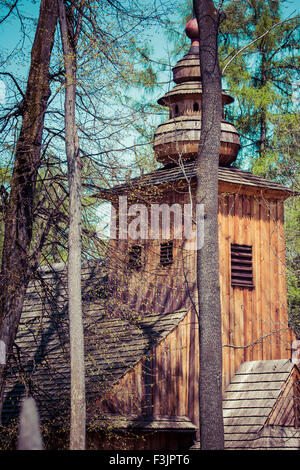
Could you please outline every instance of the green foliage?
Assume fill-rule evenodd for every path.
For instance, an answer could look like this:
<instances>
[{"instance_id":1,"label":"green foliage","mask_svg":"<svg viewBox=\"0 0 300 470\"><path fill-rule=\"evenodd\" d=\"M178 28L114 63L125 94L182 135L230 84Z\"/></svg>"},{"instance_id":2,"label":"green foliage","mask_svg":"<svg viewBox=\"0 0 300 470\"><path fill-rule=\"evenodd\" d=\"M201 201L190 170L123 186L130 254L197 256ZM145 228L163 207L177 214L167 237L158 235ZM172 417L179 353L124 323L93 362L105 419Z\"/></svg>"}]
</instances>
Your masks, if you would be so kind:
<instances>
[{"instance_id":1,"label":"green foliage","mask_svg":"<svg viewBox=\"0 0 300 470\"><path fill-rule=\"evenodd\" d=\"M300 112L274 115L272 139L270 141L270 150L260 158L254 161L252 166L254 173L269 179L275 179L286 185L294 187L298 192L299 188L299 172L300 168L299 145L299 126Z\"/></svg>"},{"instance_id":2,"label":"green foliage","mask_svg":"<svg viewBox=\"0 0 300 470\"><path fill-rule=\"evenodd\" d=\"M233 95L237 102L229 108L228 118L234 122L241 136L243 149L239 157L239 163L251 166L253 159L265 157L272 151L272 142L275 125L281 115L294 112L295 108L292 97L295 84L299 78L299 40L297 28L297 18L270 29L276 24L282 21L280 1L273 1L257 0L246 2L231 2L225 7L226 19L221 26L220 43L220 59L222 68L240 49L255 40L255 42L244 49L226 68L225 77L229 93ZM268 30L271 30L261 38Z\"/></svg>"},{"instance_id":3,"label":"green foliage","mask_svg":"<svg viewBox=\"0 0 300 470\"><path fill-rule=\"evenodd\" d=\"M242 146L238 159L238 165L250 168L253 160L266 155L272 148L271 144L274 126L280 115L295 112L295 105L292 98L299 76L299 27L299 17L281 24L271 29L274 25L285 19L282 12L284 1L260 0L239 1L225 0L223 3L224 19L220 25L219 34L219 55L221 70L243 47L248 46L232 60L225 70L224 81L224 89L235 98L235 103L225 108L225 117L235 125L240 134ZM191 17L192 7L192 0L186 0L182 2L180 14L181 24L171 25L168 31L168 37L174 44L173 54L177 56L187 49L189 41L183 32L187 20ZM269 33L260 38L270 28Z\"/></svg>"},{"instance_id":4,"label":"green foliage","mask_svg":"<svg viewBox=\"0 0 300 470\"><path fill-rule=\"evenodd\" d=\"M261 158L254 161L253 170L255 173L272 180L276 180L293 188L295 192L295 196L288 199L285 204L285 222L286 244L287 276L287 284L290 324L297 336L300 337L300 242L299 234L300 214L300 203L299 199L300 185L300 140L299 127L300 113L294 113L290 114L278 115L276 121L274 118L274 125L272 138L270 142L270 151L265 153Z\"/></svg>"},{"instance_id":5,"label":"green foliage","mask_svg":"<svg viewBox=\"0 0 300 470\"><path fill-rule=\"evenodd\" d=\"M300 246L299 235L300 213L300 202L298 196L297 200L290 200L286 206L286 220L287 264L287 284L289 313L289 321L290 325L299 340L300 338L300 262Z\"/></svg>"}]
</instances>

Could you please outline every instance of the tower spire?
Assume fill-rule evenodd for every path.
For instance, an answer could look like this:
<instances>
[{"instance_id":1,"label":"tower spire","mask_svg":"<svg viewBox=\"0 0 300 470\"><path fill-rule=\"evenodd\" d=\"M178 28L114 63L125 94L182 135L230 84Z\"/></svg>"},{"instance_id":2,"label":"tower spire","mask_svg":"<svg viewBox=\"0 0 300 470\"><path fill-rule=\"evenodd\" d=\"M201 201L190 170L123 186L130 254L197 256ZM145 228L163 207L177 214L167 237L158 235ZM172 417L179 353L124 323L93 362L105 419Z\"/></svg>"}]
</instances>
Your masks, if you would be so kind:
<instances>
[{"instance_id":1,"label":"tower spire","mask_svg":"<svg viewBox=\"0 0 300 470\"><path fill-rule=\"evenodd\" d=\"M197 19L193 18L186 23L185 32L191 41L191 46L187 54L181 59L177 63L173 69L173 79L176 84L173 88L157 101L159 104L169 107L170 113L170 119L157 128L154 138L154 148L157 160L168 166L175 165L178 161L179 157L183 160L197 159L201 128L202 89L199 52L199 33ZM232 124L223 119L221 125L220 166L228 166L236 159L240 146L239 136L236 130ZM234 102L233 98L223 91L222 94L222 103L224 105Z\"/></svg>"}]
</instances>

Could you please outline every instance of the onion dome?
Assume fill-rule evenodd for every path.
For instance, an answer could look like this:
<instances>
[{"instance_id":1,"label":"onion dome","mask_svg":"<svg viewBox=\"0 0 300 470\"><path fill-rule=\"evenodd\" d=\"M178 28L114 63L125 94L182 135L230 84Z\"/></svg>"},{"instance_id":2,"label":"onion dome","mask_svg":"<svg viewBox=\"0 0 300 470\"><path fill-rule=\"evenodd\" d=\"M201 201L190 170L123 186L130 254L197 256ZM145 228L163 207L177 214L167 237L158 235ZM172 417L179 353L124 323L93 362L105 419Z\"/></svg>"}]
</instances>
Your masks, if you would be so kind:
<instances>
[{"instance_id":1,"label":"onion dome","mask_svg":"<svg viewBox=\"0 0 300 470\"><path fill-rule=\"evenodd\" d=\"M179 155L182 160L189 160L197 158L201 129L201 111L202 89L199 52L199 36L197 20L194 18L187 23L185 30L187 35L191 40L191 46L189 52L180 60L177 63L173 69L173 79L176 84L173 88L157 101L159 104L169 107L171 119L157 127L154 138L154 148L157 160L166 165L174 164L178 161ZM220 161L220 166L228 166L236 159L240 146L240 142L238 133L232 124L222 119L221 128ZM223 106L233 102L233 98L223 91L222 94L222 102Z\"/></svg>"},{"instance_id":2,"label":"onion dome","mask_svg":"<svg viewBox=\"0 0 300 470\"><path fill-rule=\"evenodd\" d=\"M200 81L201 77L199 55L199 35L197 19L193 17L186 25L185 31L187 36L191 39L191 46L189 51L176 65L172 70L175 83L179 83L187 81L195 80Z\"/></svg>"},{"instance_id":3,"label":"onion dome","mask_svg":"<svg viewBox=\"0 0 300 470\"><path fill-rule=\"evenodd\" d=\"M166 165L175 164L180 156L182 160L189 160L196 159L198 154L198 150L201 131L201 115L197 116L193 115L190 116L186 115L169 120L159 126L156 132L154 146L157 160ZM235 159L240 147L239 135L233 125L226 120L222 120L221 125L221 137L219 162L220 166L229 166Z\"/></svg>"}]
</instances>

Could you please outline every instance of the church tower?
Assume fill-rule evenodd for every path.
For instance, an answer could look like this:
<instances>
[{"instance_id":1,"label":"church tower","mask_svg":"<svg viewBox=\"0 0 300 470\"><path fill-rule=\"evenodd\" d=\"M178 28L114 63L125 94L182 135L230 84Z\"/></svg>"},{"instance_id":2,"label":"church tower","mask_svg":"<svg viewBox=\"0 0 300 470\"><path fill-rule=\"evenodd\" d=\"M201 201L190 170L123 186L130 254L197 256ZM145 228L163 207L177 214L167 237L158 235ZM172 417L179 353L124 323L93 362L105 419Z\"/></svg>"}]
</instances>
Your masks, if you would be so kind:
<instances>
[{"instance_id":1,"label":"church tower","mask_svg":"<svg viewBox=\"0 0 300 470\"><path fill-rule=\"evenodd\" d=\"M196 252L192 245L186 225L193 229L193 220L183 217L193 208L193 218L195 214L196 171L195 166L201 130L201 103L202 93L197 22L195 18L186 23L186 34L191 40L190 51L173 67L174 87L157 102L169 108L169 120L158 126L154 138L154 148L157 160L164 166L153 172L134 179L105 193L112 202L119 226L116 231L116 237L110 241L111 253L111 282L118 287L118 308L124 312L135 312L136 316L161 315L185 309L193 316L193 324L197 324L197 316L193 308L197 305L196 290ZM219 271L223 333L223 383L227 386L237 369L243 361L289 358L290 337L287 309L284 225L284 200L291 195L286 187L230 166L236 159L240 146L239 135L234 126L223 118L220 148L219 179ZM159 234L153 234L153 217L154 211L159 225ZM222 91L223 106L233 102L233 98ZM120 226L121 220L127 210L126 228ZM170 226L163 228L164 216Z\"/></svg>"}]
</instances>

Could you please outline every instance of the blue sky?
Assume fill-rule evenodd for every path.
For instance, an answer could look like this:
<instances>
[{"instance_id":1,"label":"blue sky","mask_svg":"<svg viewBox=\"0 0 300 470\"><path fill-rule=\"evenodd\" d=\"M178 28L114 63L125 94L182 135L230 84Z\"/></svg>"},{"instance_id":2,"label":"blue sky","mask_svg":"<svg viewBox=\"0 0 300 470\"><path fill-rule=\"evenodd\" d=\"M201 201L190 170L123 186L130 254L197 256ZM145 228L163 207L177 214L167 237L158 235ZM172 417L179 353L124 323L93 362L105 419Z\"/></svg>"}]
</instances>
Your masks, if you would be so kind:
<instances>
[{"instance_id":1,"label":"blue sky","mask_svg":"<svg viewBox=\"0 0 300 470\"><path fill-rule=\"evenodd\" d=\"M7 70L13 70L19 75L23 75L24 79L26 78L29 62L29 56L34 34L34 26L38 17L40 2L39 0L19 0L19 10L25 18L24 23L26 27L27 35L24 40L22 33L20 22L16 15L12 15L4 22L0 24L0 67L3 67ZM148 38L154 50L154 57L168 57L168 45L162 31L157 30ZM283 7L283 18L287 18L292 14L300 14L300 0L285 0ZM3 2L0 0L0 18L7 13L8 9L3 7ZM2 57L10 55L10 59L4 65L1 60L1 55ZM16 58L16 52L21 49L24 53L23 56ZM0 87L0 102L3 101L3 88Z\"/></svg>"},{"instance_id":2,"label":"blue sky","mask_svg":"<svg viewBox=\"0 0 300 470\"><path fill-rule=\"evenodd\" d=\"M15 57L17 51L21 48L26 54L30 53L34 35L34 26L37 22L39 11L40 1L36 0L19 0L19 10L25 18L24 23L28 33L23 43L22 31L19 19L13 14L4 22L0 24L0 57L11 55L11 59L5 64L5 68L15 70L18 66ZM147 40L149 40L154 50L154 55L157 56L163 57L168 54L168 49L167 44L162 32L156 31L148 36ZM8 10L5 8L0 0L0 18L6 14ZM22 65L24 68L23 73L26 65L24 62ZM29 58L27 54L28 65L29 67ZM18 69L19 74L23 69ZM2 67L1 59L0 61L0 67ZM31 27L31 33L29 30Z\"/></svg>"},{"instance_id":3,"label":"blue sky","mask_svg":"<svg viewBox=\"0 0 300 470\"><path fill-rule=\"evenodd\" d=\"M10 54L12 59L6 63L5 67L14 69L18 66L15 59L14 50L22 49L25 53L24 60L26 56L28 62L28 54L32 44L34 32L34 25L38 17L40 2L39 0L19 0L19 10L25 18L24 22L27 30L29 30L30 25L32 26L31 31L25 38L24 42L23 40L20 22L15 15L11 15L7 20L0 24L0 53L2 56ZM163 36L163 31L156 30L152 36L148 38L151 43L154 50L154 55L158 57L168 57L168 45L165 38ZM292 14L300 14L300 0L285 0L282 8L283 14L283 18L287 18ZM0 0L0 19L8 10L3 5L2 1ZM21 62L22 68L17 71L19 72L25 72L26 64ZM1 90L0 92L0 101L1 99ZM2 65L0 61L0 67Z\"/></svg>"}]
</instances>

